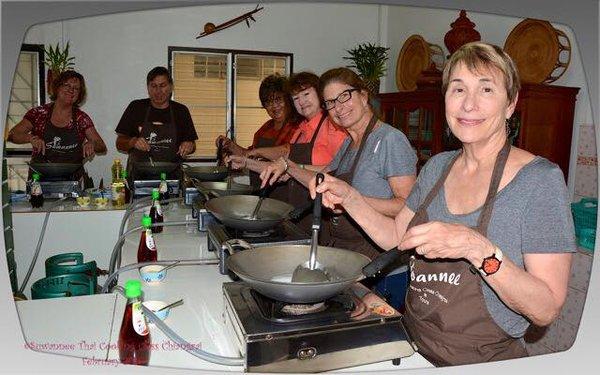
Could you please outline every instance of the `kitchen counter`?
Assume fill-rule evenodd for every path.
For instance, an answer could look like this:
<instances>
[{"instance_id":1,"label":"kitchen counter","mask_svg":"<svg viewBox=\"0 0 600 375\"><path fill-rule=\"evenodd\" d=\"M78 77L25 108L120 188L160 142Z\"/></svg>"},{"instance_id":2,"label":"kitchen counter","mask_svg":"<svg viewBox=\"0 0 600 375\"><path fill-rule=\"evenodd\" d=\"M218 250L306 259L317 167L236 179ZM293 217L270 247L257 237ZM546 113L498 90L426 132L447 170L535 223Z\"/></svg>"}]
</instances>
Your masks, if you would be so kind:
<instances>
[{"instance_id":1,"label":"kitchen counter","mask_svg":"<svg viewBox=\"0 0 600 375\"><path fill-rule=\"evenodd\" d=\"M169 269L165 279L157 284L142 283L144 294L144 300L161 300L169 303L183 298L184 304L171 310L169 316L165 321L172 329L194 346L215 354L234 357L238 356L237 350L229 339L224 330L222 283L231 281L229 277L220 274L217 265L185 265ZM63 312L55 312L55 316L65 316L72 310L68 307L89 303L88 299L106 300L110 295L115 297L115 307L110 313L105 311L97 321L101 327L96 332L85 337L88 342L106 343L107 329L110 330L106 352L76 352L75 355L94 357L108 364L118 363L118 350L116 346L120 324L126 301L119 293L78 298L60 299ZM198 232L194 223L184 226L167 226L162 233L155 235L159 260L176 259L197 259L216 260L215 254L207 250L206 234ZM150 365L155 366L230 372L242 372L244 367L219 365L205 361L190 354L164 335L158 328L151 324L150 329L153 344ZM409 357L403 358L399 366L395 366L389 361L338 370L332 372L385 371L412 368L433 367L423 357L416 353ZM134 233L125 240L122 256L122 265L135 263L139 237L139 233ZM166 221L180 221L191 217L191 209L173 204L164 208ZM41 321L46 315L43 308L37 308L37 314L27 314L26 319L22 319L23 325L36 324L29 321ZM121 273L118 283L123 286L126 280L139 277L138 270ZM69 331L74 332L87 329L85 323L75 319ZM53 329L46 329L45 341L65 340L64 336L52 336ZM129 221L129 228L139 225L141 213L137 212ZM56 300L30 301L39 304L57 305ZM118 224L114 230L118 231Z\"/></svg>"}]
</instances>

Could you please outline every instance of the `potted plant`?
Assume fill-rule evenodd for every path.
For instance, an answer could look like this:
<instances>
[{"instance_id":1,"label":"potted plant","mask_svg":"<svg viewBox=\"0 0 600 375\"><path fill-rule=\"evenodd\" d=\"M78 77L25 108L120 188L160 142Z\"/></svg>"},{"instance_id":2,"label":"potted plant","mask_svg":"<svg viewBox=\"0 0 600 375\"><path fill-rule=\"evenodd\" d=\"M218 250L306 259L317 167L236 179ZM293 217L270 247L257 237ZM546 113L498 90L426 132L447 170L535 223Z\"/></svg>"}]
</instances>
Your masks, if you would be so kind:
<instances>
[{"instance_id":1,"label":"potted plant","mask_svg":"<svg viewBox=\"0 0 600 375\"><path fill-rule=\"evenodd\" d=\"M52 82L63 72L70 69L74 66L74 57L69 56L69 42L67 42L65 46L61 49L58 42L54 47L51 45L44 50L45 54L45 58L44 62L48 67L46 82L47 91L49 95L52 95Z\"/></svg>"},{"instance_id":2,"label":"potted plant","mask_svg":"<svg viewBox=\"0 0 600 375\"><path fill-rule=\"evenodd\" d=\"M373 94L377 94L379 92L380 78L384 76L386 71L386 62L389 56L387 56L389 48L380 46L370 43L362 43L356 47L346 51L350 55L342 58L353 62L348 67L356 69L359 75L365 82Z\"/></svg>"}]
</instances>

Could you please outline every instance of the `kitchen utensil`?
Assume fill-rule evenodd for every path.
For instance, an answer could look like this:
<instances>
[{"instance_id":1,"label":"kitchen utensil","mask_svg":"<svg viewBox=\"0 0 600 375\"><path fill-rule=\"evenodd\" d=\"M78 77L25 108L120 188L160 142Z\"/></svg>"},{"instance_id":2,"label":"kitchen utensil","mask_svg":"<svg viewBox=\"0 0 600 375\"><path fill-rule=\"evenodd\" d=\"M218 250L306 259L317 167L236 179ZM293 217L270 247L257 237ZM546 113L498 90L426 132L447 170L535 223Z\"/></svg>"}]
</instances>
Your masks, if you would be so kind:
<instances>
[{"instance_id":1,"label":"kitchen utensil","mask_svg":"<svg viewBox=\"0 0 600 375\"><path fill-rule=\"evenodd\" d=\"M149 158L150 163L152 167L155 167L155 164L153 160L151 155L149 154L148 158Z\"/></svg>"},{"instance_id":2,"label":"kitchen utensil","mask_svg":"<svg viewBox=\"0 0 600 375\"><path fill-rule=\"evenodd\" d=\"M54 178L71 178L74 172L81 168L83 164L75 163L53 163L49 162L47 163L29 163L29 168L33 171L40 174L43 181L47 177Z\"/></svg>"},{"instance_id":3,"label":"kitchen utensil","mask_svg":"<svg viewBox=\"0 0 600 375\"><path fill-rule=\"evenodd\" d=\"M155 311L158 312L163 311L163 310L172 308L184 304L183 299L180 299L157 310Z\"/></svg>"},{"instance_id":4,"label":"kitchen utensil","mask_svg":"<svg viewBox=\"0 0 600 375\"><path fill-rule=\"evenodd\" d=\"M224 166L198 166L192 167L186 164L182 164L183 171L188 177L196 179L200 181L223 181L229 174L229 169Z\"/></svg>"},{"instance_id":5,"label":"kitchen utensil","mask_svg":"<svg viewBox=\"0 0 600 375\"><path fill-rule=\"evenodd\" d=\"M173 162L167 162L155 161L153 159L151 163L150 161L144 162L135 162L134 167L135 179L160 179L160 174L164 172L168 175L174 172L179 168L180 164Z\"/></svg>"},{"instance_id":6,"label":"kitchen utensil","mask_svg":"<svg viewBox=\"0 0 600 375\"><path fill-rule=\"evenodd\" d=\"M511 57L517 66L521 81L528 83L542 83L547 84L555 81L564 74L570 62L571 56L571 46L570 41L566 34L560 30L555 28L547 21L532 19L528 18L519 23L509 34L504 45L504 49Z\"/></svg>"},{"instance_id":7,"label":"kitchen utensil","mask_svg":"<svg viewBox=\"0 0 600 375\"><path fill-rule=\"evenodd\" d=\"M400 254L400 250L391 250L384 253L372 261L364 255L354 251L323 246L319 246L319 263L328 271L329 281L309 283L294 283L291 279L294 269L308 258L310 251L310 245L290 245L268 246L255 248L248 246L246 250L234 250L228 241L223 244L228 247L230 255L225 262L227 268L258 292L270 298L280 301L292 303L311 303L323 301L341 292L356 282L375 275L398 258Z\"/></svg>"},{"instance_id":8,"label":"kitchen utensil","mask_svg":"<svg viewBox=\"0 0 600 375\"><path fill-rule=\"evenodd\" d=\"M159 265L150 265L141 267L139 271L142 278L146 283L157 283L163 281L166 276L166 267Z\"/></svg>"},{"instance_id":9,"label":"kitchen utensil","mask_svg":"<svg viewBox=\"0 0 600 375\"><path fill-rule=\"evenodd\" d=\"M153 300L143 301L144 306L149 309L162 320L165 320L168 316L170 312L170 308L166 308L170 306L166 304L167 303L163 301Z\"/></svg>"},{"instance_id":10,"label":"kitchen utensil","mask_svg":"<svg viewBox=\"0 0 600 375\"><path fill-rule=\"evenodd\" d=\"M256 220L257 218L258 213L264 200L267 196L268 192L268 187L266 187L259 190L259 198L257 202L256 206L252 212L251 217L250 215L250 220Z\"/></svg>"},{"instance_id":11,"label":"kitchen utensil","mask_svg":"<svg viewBox=\"0 0 600 375\"><path fill-rule=\"evenodd\" d=\"M199 181L195 179L190 179L196 189L206 195L211 194L218 197L233 195L247 194L251 193L253 189L251 185L246 185L233 182L225 182L203 181Z\"/></svg>"},{"instance_id":12,"label":"kitchen utensil","mask_svg":"<svg viewBox=\"0 0 600 375\"><path fill-rule=\"evenodd\" d=\"M205 205L205 209L213 215L226 226L252 232L258 232L270 229L281 223L293 209L293 206L281 201L266 197L261 205L261 211L259 219L252 219L251 216L258 203L259 197L252 195L230 195L209 199Z\"/></svg>"},{"instance_id":13,"label":"kitchen utensil","mask_svg":"<svg viewBox=\"0 0 600 375\"><path fill-rule=\"evenodd\" d=\"M322 194L318 192L314 200L313 213L312 234L308 264L301 264L297 266L293 273L291 281L295 283L311 283L328 281L329 277L325 271L317 267L318 235L319 235L321 220L321 211ZM316 183L317 187L324 179L324 176L321 172L316 175Z\"/></svg>"},{"instance_id":14,"label":"kitchen utensil","mask_svg":"<svg viewBox=\"0 0 600 375\"><path fill-rule=\"evenodd\" d=\"M176 266L177 265L182 261L178 260L171 264L166 266L167 267L162 268L161 271L165 271Z\"/></svg>"}]
</instances>

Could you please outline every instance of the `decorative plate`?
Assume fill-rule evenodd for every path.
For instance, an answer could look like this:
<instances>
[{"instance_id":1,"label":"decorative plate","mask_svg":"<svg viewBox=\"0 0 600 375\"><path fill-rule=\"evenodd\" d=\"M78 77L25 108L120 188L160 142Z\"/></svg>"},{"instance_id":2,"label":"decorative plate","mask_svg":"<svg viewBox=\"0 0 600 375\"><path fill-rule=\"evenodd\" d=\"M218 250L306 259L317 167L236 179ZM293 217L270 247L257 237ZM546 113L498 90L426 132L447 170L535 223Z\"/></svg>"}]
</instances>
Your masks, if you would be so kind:
<instances>
[{"instance_id":1,"label":"decorative plate","mask_svg":"<svg viewBox=\"0 0 600 375\"><path fill-rule=\"evenodd\" d=\"M417 79L423 70L427 69L431 62L431 58L429 44L419 35L411 35L405 42L399 54L396 69L396 83L399 91L414 91L417 87Z\"/></svg>"}]
</instances>

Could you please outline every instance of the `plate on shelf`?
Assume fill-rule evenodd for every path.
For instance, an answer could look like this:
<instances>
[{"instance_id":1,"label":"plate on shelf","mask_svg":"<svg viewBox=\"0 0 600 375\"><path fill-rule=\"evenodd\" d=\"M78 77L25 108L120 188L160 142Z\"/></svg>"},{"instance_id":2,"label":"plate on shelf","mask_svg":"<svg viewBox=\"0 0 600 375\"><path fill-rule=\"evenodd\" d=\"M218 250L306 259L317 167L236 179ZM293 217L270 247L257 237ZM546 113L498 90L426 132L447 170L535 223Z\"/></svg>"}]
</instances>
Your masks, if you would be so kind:
<instances>
[{"instance_id":1,"label":"plate on shelf","mask_svg":"<svg viewBox=\"0 0 600 375\"><path fill-rule=\"evenodd\" d=\"M430 44L421 36L416 34L409 37L405 42L399 54L396 67L396 83L399 91L414 91L417 87L417 79L423 70L427 69L430 65L431 59Z\"/></svg>"},{"instance_id":2,"label":"plate on shelf","mask_svg":"<svg viewBox=\"0 0 600 375\"><path fill-rule=\"evenodd\" d=\"M566 70L570 61L570 42L567 36L561 31L555 28L547 21L528 18L519 23L509 34L504 45L504 49L511 57L517 66L522 83L549 83L558 79ZM557 70L556 74L552 73Z\"/></svg>"}]
</instances>

